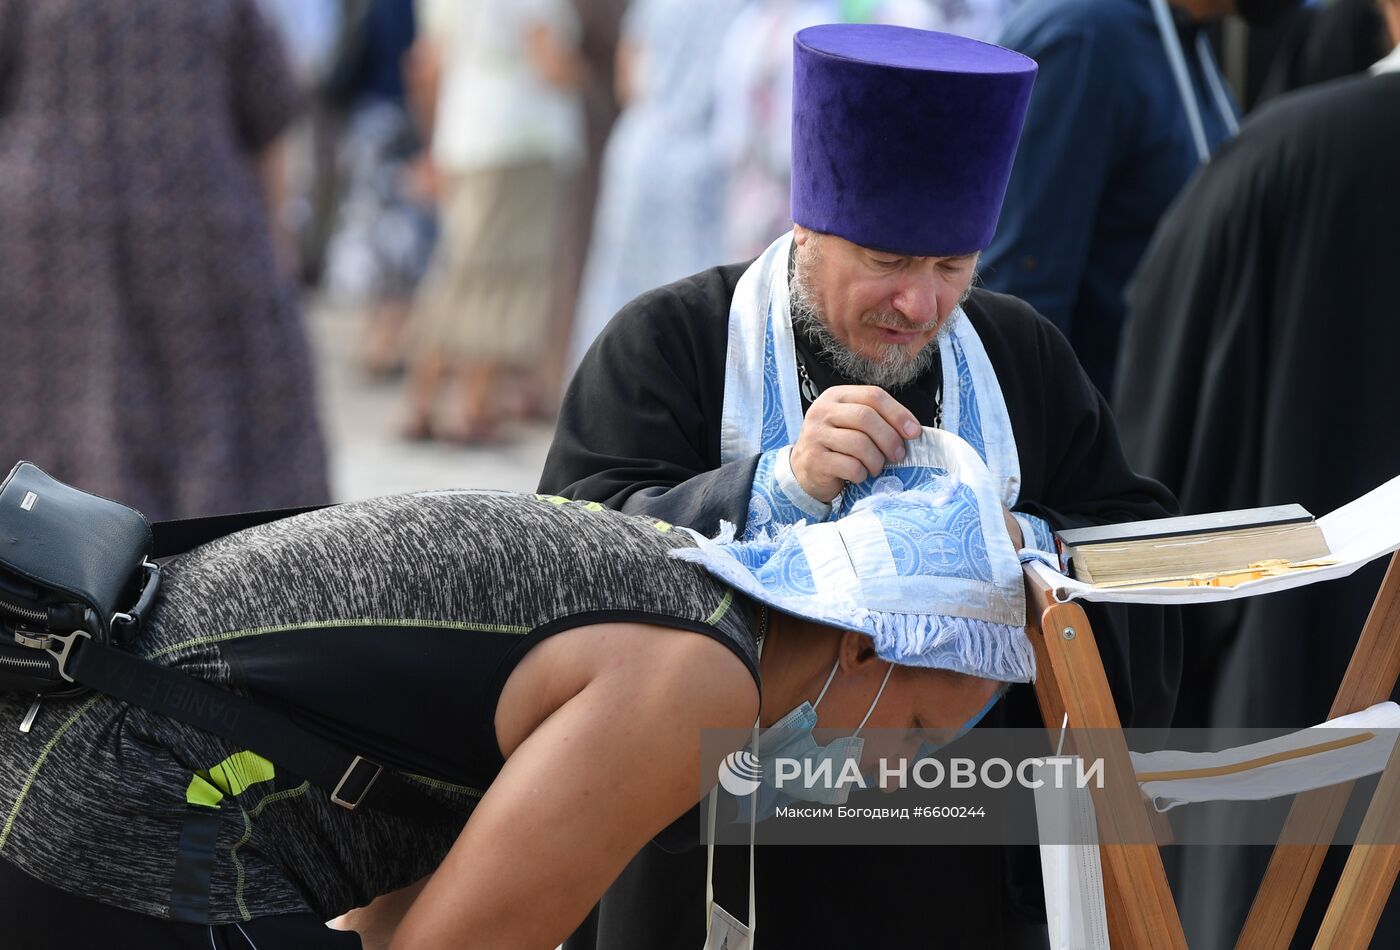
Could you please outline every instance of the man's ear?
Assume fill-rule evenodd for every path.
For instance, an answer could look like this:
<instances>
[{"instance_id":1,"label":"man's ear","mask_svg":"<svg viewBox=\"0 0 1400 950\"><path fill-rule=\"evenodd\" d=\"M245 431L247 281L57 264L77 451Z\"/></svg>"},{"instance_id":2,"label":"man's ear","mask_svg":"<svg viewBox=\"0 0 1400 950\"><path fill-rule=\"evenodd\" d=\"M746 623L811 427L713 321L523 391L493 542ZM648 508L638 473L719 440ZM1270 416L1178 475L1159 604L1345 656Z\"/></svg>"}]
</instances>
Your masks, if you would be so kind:
<instances>
[{"instance_id":1,"label":"man's ear","mask_svg":"<svg viewBox=\"0 0 1400 950\"><path fill-rule=\"evenodd\" d=\"M871 663L880 662L873 645L873 641L866 635L851 631L842 631L838 649L838 658L843 672L854 672Z\"/></svg>"},{"instance_id":2,"label":"man's ear","mask_svg":"<svg viewBox=\"0 0 1400 950\"><path fill-rule=\"evenodd\" d=\"M803 226L793 223L793 229L794 241L798 247L804 246L812 236L813 232Z\"/></svg>"}]
</instances>

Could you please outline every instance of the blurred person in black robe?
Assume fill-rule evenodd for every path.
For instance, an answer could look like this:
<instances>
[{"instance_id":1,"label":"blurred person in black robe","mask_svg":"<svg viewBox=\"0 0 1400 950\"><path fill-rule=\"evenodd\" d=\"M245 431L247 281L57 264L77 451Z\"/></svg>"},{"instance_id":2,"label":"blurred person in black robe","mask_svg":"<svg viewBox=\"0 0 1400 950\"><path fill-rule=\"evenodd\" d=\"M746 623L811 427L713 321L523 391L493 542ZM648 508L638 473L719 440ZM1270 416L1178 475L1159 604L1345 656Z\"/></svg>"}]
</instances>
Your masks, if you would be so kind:
<instances>
[{"instance_id":1,"label":"blurred person in black robe","mask_svg":"<svg viewBox=\"0 0 1400 950\"><path fill-rule=\"evenodd\" d=\"M1251 110L1276 97L1304 87L1365 72L1389 50L1390 46L1377 0L1334 0L1327 3L1310 4L1292 9L1275 25L1250 30L1247 107Z\"/></svg>"},{"instance_id":2,"label":"blurred person in black robe","mask_svg":"<svg viewBox=\"0 0 1400 950\"><path fill-rule=\"evenodd\" d=\"M1400 70L1400 53L1393 53L1370 75L1337 81L1282 97L1263 109L1189 186L1164 221L1129 291L1130 312L1114 405L1127 454L1135 466L1175 490L1187 514L1297 502L1321 516L1400 473L1400 398L1393 363L1400 346L1400 284L1395 273L1400 254ZM1379 562L1346 579L1262 598L1188 608L1183 613L1185 660L1176 726L1302 727L1324 721L1384 572ZM1219 946L1234 942L1269 849L1188 849L1183 856L1181 906L1191 946ZM1298 933L1314 932L1331 886L1324 875ZM1375 946L1400 945L1400 914L1386 913ZM1400 43L1400 5L1391 0L1390 17Z\"/></svg>"},{"instance_id":3,"label":"blurred person in black robe","mask_svg":"<svg viewBox=\"0 0 1400 950\"><path fill-rule=\"evenodd\" d=\"M946 103L948 114L921 130L903 122L900 135L940 137L946 124L1021 121L1013 106L936 95L917 72L844 96L805 97L804 47L799 46L795 117L793 219L800 225L756 262L715 268L643 295L619 312L585 358L567 394L540 490L660 518L713 535L725 519L744 531L781 520L777 493L760 492L775 458L790 458L800 494L799 446L837 390L869 392L876 378L851 366L851 349L831 346L832 311L792 333L785 367L755 359L766 339L737 328L751 295L744 280L770 279L780 304L768 310L770 343L804 283L821 283L837 262L864 255L934 283L939 323L959 301L963 327L946 338L920 328L919 341L937 356L907 379L884 383L903 414L961 433L948 407L966 379L945 382L944 355L968 332L980 340L999 396L981 392L983 414L1002 400L1020 476L1019 498L1011 503L1026 542L1050 528L1160 517L1175 509L1162 487L1133 473L1123 460L1111 416L1060 331L1020 300L978 289L944 299L945 265L970 284L975 252L990 238L1016 139L1000 142L1002 164L977 165L977 149L908 141L897 147L851 126L904 115L908 86ZM756 866L757 904L767 942L779 947L1003 947L1045 945L1037 861L1034 849L764 847ZM691 950L705 941L705 855L702 848L672 853L652 843L625 870L568 950ZM1164 726L1171 716L1178 670L1179 632L1175 615L1160 608L1089 607L1124 724ZM716 902L743 918L747 858L738 848L716 853ZM984 721L1035 728L1041 723L1031 689L1017 688ZM816 864L843 869L843 900L813 904L809 877ZM811 191L828 194L827 170L858 198L834 213L813 206ZM794 444L769 447L769 418L787 411L801 431ZM756 386L738 367L746 362L758 376L764 404L733 412L734 392ZM752 451L732 451L733 429L762 426L766 440ZM934 165L968 162L959 188L932 181ZM762 383L786 372L792 399L775 409ZM929 294L929 287L909 283L889 299L911 327L915 323L905 293ZM977 177L992 178L985 207L968 196ZM895 195L878 213L870 182ZM858 277L827 290L864 286L872 277ZM696 819L682 819L672 830L698 830ZM1002 137L959 135L960 143ZM898 28L817 27L818 31ZM822 508L831 496L805 498Z\"/></svg>"}]
</instances>

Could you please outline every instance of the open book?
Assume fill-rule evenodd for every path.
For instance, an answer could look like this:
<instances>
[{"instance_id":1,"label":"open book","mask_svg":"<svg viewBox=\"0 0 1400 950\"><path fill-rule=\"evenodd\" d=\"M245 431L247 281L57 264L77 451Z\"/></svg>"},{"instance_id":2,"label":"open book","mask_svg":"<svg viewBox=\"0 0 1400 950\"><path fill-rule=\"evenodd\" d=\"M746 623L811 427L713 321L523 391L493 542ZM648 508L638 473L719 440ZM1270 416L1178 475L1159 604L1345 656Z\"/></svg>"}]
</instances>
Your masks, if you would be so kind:
<instances>
[{"instance_id":1,"label":"open book","mask_svg":"<svg viewBox=\"0 0 1400 950\"><path fill-rule=\"evenodd\" d=\"M1297 504L1066 530L1057 533L1077 579L1102 587L1155 586L1226 586L1295 567L1312 566L1330 554L1327 541L1311 514Z\"/></svg>"},{"instance_id":2,"label":"open book","mask_svg":"<svg viewBox=\"0 0 1400 950\"><path fill-rule=\"evenodd\" d=\"M1295 563L1292 569L1279 572L1265 572L1257 579L1247 579L1230 586L1185 586L1169 583L1122 587L1106 587L1063 575L1038 560L1028 563L1026 569L1049 587L1055 600L1062 603L1078 599L1100 602L1175 604L1218 602L1266 594L1348 576L1372 560L1400 550L1400 475L1359 498L1317 519L1316 524L1326 540L1331 556L1306 567Z\"/></svg>"}]
</instances>

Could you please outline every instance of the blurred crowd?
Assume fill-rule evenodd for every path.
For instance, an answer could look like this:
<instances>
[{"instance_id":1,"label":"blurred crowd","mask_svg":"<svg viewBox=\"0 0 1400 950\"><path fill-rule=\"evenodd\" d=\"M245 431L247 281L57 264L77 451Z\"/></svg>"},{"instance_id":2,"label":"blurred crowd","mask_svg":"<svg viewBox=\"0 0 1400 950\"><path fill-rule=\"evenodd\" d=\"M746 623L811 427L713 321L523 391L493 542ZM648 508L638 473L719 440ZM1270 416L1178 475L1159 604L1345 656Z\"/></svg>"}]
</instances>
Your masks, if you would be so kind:
<instances>
[{"instance_id":1,"label":"blurred crowd","mask_svg":"<svg viewBox=\"0 0 1400 950\"><path fill-rule=\"evenodd\" d=\"M77 483L138 503L155 517L320 500L329 492L300 301L311 300L344 314L366 379L402 380L401 437L483 447L510 439L514 422L550 419L571 371L610 317L634 296L707 267L752 258L788 228L792 33L818 22L880 22L939 29L1015 46L1042 62L1026 145L1006 206L1002 228L981 269L989 285L1027 298L1064 328L1102 389L1110 392L1125 283L1163 211L1197 164L1190 155L1163 164L1147 141L1124 170L1102 169L1128 196L1114 221L1095 220L1083 171L1114 150L1091 126L1116 62L1104 53L1098 74L1074 66L1084 59L1063 28L1082 16L1074 0L451 0L200 0L167 8L136 0L103 5L63 0L34 7L6 2L1 73L0 212L7 242L0 297L24 358L2 430L8 455L31 457ZM1251 31L1247 101L1364 68L1387 50L1372 0L1344 0L1287 14L1282 23ZM1204 110L1207 152L1233 131L1233 104L1208 49L1220 23L1209 16L1186 60L1216 84ZM83 365L81 386L52 387L54 373ZM75 114L91 118L77 138L60 132ZM1164 71L1157 90L1173 109L1177 91ZM1091 245L1107 231L1118 238L1101 252ZM1046 169L1075 168L1070 186Z\"/></svg>"},{"instance_id":2,"label":"blurred crowd","mask_svg":"<svg viewBox=\"0 0 1400 950\"><path fill-rule=\"evenodd\" d=\"M367 3L321 4L322 16L339 19L339 42L325 46L320 70L323 105L335 112L336 161L307 183L338 177L337 199L316 218L307 200L300 221L307 280L318 281L337 304L371 311L362 356L366 373L406 373L404 437L476 445L506 439L513 420L550 419L564 382L598 332L624 303L650 289L723 261L751 258L786 229L792 33L819 21L872 21L945 29L990 38L1006 10L1003 0L935 4L919 0L779 0L696 3L610 0L466 4L373 0ZM331 30L286 20L308 45Z\"/></svg>"},{"instance_id":3,"label":"blurred crowd","mask_svg":"<svg viewBox=\"0 0 1400 950\"><path fill-rule=\"evenodd\" d=\"M881 22L944 30L1013 46L1042 62L1035 102L998 237L981 266L988 285L1025 297L1060 325L1105 393L1111 390L1125 285L1162 213L1199 162L1194 153L1163 154L1147 132L1114 169L1101 160L1123 148L1093 124L1124 51L1088 56L1073 34L1087 4L1076 0L204 0L175 4L5 1L0 44L0 221L5 237L0 296L19 360L0 431L6 455L30 457L79 484L135 502L157 517L325 499L326 465L300 308L305 300L334 310L356 342L363 377L402 386L401 437L480 447L509 440L517 420L550 420L572 369L613 314L634 296L707 267L752 258L789 227L791 36L818 22ZM1249 30L1231 93L1209 52L1226 38L1217 14L1234 11L1233 0L1196 0L1171 9L1194 36L1183 60L1203 85L1202 158L1234 131L1235 100L1251 105L1294 87L1363 70L1388 49L1373 0L1346 0L1300 9L1264 0L1246 6L1283 17ZM1148 81L1167 109L1177 109L1178 90L1168 70ZM1111 180L1125 197L1117 206L1085 199ZM81 384L54 387L51 380L78 365ZM1147 17L1147 0L1107 0L1102 9L1128 4Z\"/></svg>"}]
</instances>

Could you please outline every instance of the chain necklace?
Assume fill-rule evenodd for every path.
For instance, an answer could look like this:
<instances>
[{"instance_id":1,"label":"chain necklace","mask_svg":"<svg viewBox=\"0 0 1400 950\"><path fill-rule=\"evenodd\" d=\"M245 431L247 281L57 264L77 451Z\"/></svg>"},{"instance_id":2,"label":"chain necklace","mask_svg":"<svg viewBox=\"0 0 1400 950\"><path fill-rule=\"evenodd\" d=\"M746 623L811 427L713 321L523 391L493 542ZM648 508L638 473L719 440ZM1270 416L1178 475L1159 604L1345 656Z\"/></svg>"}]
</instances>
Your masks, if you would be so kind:
<instances>
[{"instance_id":1,"label":"chain necklace","mask_svg":"<svg viewBox=\"0 0 1400 950\"><path fill-rule=\"evenodd\" d=\"M809 404L815 401L820 394L821 390L811 378L802 359L798 356L797 367L800 379L799 387L802 398Z\"/></svg>"},{"instance_id":2,"label":"chain necklace","mask_svg":"<svg viewBox=\"0 0 1400 950\"><path fill-rule=\"evenodd\" d=\"M809 406L820 396L822 390L811 377L802 358L798 355L796 362L799 378L799 389L802 400ZM932 427L937 429L942 428L942 399L943 391L941 378L934 395L935 411Z\"/></svg>"}]
</instances>

